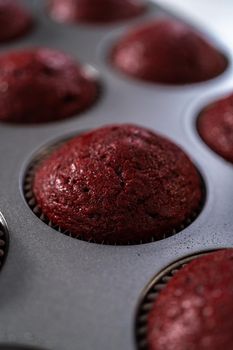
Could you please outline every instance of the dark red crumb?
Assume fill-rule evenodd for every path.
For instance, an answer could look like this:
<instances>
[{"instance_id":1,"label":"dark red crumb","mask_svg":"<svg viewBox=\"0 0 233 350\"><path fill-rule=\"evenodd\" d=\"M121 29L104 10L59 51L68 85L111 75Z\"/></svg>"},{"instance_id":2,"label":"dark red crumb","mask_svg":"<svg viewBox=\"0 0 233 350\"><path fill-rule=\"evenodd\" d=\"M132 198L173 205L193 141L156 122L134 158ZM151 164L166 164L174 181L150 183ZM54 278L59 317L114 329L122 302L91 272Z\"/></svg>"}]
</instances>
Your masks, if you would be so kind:
<instances>
[{"instance_id":1,"label":"dark red crumb","mask_svg":"<svg viewBox=\"0 0 233 350\"><path fill-rule=\"evenodd\" d=\"M227 160L233 163L233 94L232 94L224 98L213 103L202 111L198 120L198 129L201 136L206 143L211 148L217 153Z\"/></svg>"},{"instance_id":2,"label":"dark red crumb","mask_svg":"<svg viewBox=\"0 0 233 350\"><path fill-rule=\"evenodd\" d=\"M0 42L6 42L11 40L22 36L29 32L33 24L33 20L26 8L24 8L20 2L16 0L0 0Z\"/></svg>"},{"instance_id":3,"label":"dark red crumb","mask_svg":"<svg viewBox=\"0 0 233 350\"><path fill-rule=\"evenodd\" d=\"M98 90L96 82L89 78L84 71L83 67L66 54L46 48L39 48L12 52L0 55L0 121L14 123L40 123L59 120L69 117L84 110L92 105L97 98Z\"/></svg>"},{"instance_id":4,"label":"dark red crumb","mask_svg":"<svg viewBox=\"0 0 233 350\"><path fill-rule=\"evenodd\" d=\"M183 84L194 83L208 80L217 76L223 72L226 68L227 62L222 53L197 32L184 23L169 19L163 19L142 25L135 29L131 30L119 40L112 52L111 58L112 62L116 68L125 73L136 78L156 83L173 84Z\"/></svg>"},{"instance_id":5,"label":"dark red crumb","mask_svg":"<svg viewBox=\"0 0 233 350\"><path fill-rule=\"evenodd\" d=\"M148 332L147 336L149 345L148 350L233 350L233 249L225 249L201 257L194 260L179 271L175 275L160 293L149 315L148 322Z\"/></svg>"},{"instance_id":6,"label":"dark red crumb","mask_svg":"<svg viewBox=\"0 0 233 350\"><path fill-rule=\"evenodd\" d=\"M132 125L117 125L104 127L76 137L62 146L43 161L36 171L33 186L33 190L36 200L46 217L64 230L70 231L73 236L81 237L86 240L94 240L99 243L123 244L145 242L153 239L162 239L166 235L171 235L174 229L180 229L181 224L199 210L202 199L202 191L200 177L193 164L181 149L168 140L144 128Z\"/></svg>"},{"instance_id":7,"label":"dark red crumb","mask_svg":"<svg viewBox=\"0 0 233 350\"><path fill-rule=\"evenodd\" d=\"M84 22L96 24L101 24L114 22L132 18L137 16L141 14L145 11L145 6L142 0L49 0L49 8L51 15L55 20L63 22Z\"/></svg>"}]
</instances>

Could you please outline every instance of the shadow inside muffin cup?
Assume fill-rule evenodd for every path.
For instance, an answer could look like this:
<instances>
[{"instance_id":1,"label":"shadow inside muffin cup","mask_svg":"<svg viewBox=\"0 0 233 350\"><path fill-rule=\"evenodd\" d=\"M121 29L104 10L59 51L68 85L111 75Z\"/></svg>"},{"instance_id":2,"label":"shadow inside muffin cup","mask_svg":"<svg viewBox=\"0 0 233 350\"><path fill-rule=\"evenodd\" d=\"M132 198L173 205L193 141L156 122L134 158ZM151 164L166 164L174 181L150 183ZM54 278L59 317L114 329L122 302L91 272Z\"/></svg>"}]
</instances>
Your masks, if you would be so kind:
<instances>
[{"instance_id":1,"label":"shadow inside muffin cup","mask_svg":"<svg viewBox=\"0 0 233 350\"><path fill-rule=\"evenodd\" d=\"M88 131L87 130L77 135L76 133L71 136L68 136L61 140L53 143L41 148L34 156L29 163L23 175L23 183L22 185L24 198L27 204L34 214L42 221L47 225L52 228L56 231L70 237L91 243L109 245L117 245L121 246L130 245L135 245L151 243L167 238L176 234L180 232L186 228L194 222L201 212L204 207L206 200L206 188L204 180L198 168L194 165L198 174L200 178L202 196L201 201L198 207L188 218L183 221L180 225L169 232L164 232L163 237L159 239L154 236L151 236L150 239L144 240L131 240L126 243L116 242L112 243L105 240L100 242L93 239L88 240L83 237L81 233L78 235L74 234L70 231L62 228L58 225L54 224L43 212L38 204L33 191L33 186L34 178L36 171L42 162L48 158L52 153L63 145L63 144L72 139L76 136L81 135Z\"/></svg>"}]
</instances>

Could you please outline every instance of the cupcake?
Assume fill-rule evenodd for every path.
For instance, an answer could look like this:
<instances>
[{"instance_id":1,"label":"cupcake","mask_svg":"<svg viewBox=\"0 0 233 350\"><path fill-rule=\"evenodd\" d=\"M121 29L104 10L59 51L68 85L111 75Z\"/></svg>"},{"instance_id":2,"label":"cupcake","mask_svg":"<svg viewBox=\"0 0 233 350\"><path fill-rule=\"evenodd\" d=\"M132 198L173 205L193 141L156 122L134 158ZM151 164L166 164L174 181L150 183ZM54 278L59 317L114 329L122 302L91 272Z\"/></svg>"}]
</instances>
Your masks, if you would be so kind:
<instances>
[{"instance_id":1,"label":"cupcake","mask_svg":"<svg viewBox=\"0 0 233 350\"><path fill-rule=\"evenodd\" d=\"M165 287L160 293L151 310L148 317L147 338L149 350L215 350L224 349L228 350L233 349L233 271L233 249L224 249L198 258L189 263L175 274Z\"/></svg>"},{"instance_id":2,"label":"cupcake","mask_svg":"<svg viewBox=\"0 0 233 350\"><path fill-rule=\"evenodd\" d=\"M203 37L188 26L175 20L167 19L163 19L149 23L132 30L121 38L114 48L111 55L112 64L119 70L128 75L139 79L155 83L174 84L186 84L200 82L216 77L226 69L227 63L225 57Z\"/></svg>"},{"instance_id":3,"label":"cupcake","mask_svg":"<svg viewBox=\"0 0 233 350\"><path fill-rule=\"evenodd\" d=\"M32 191L38 206L43 214L55 226L75 237L99 243L118 244L138 243L161 239L181 229L186 222L196 214L200 207L202 200L202 188L200 176L192 163L182 150L170 141L144 128L132 125L106 126L85 134L80 135L65 143L51 154L36 167L32 185Z\"/></svg>"},{"instance_id":4,"label":"cupcake","mask_svg":"<svg viewBox=\"0 0 233 350\"><path fill-rule=\"evenodd\" d=\"M132 18L137 16L143 13L145 9L145 4L144 6L143 0L49 0L49 10L53 18L58 21L63 22L84 22L96 24L101 24L114 22Z\"/></svg>"},{"instance_id":5,"label":"cupcake","mask_svg":"<svg viewBox=\"0 0 233 350\"><path fill-rule=\"evenodd\" d=\"M96 99L97 95L97 86L95 81L86 75L84 68L66 54L53 50L42 48L36 49L18 51L2 54L0 57L0 121L12 123L40 123L64 119L82 111L91 106Z\"/></svg>"},{"instance_id":6,"label":"cupcake","mask_svg":"<svg viewBox=\"0 0 233 350\"><path fill-rule=\"evenodd\" d=\"M31 16L25 8L16 0L0 0L0 42L6 42L24 35L32 28L33 21Z\"/></svg>"},{"instance_id":7,"label":"cupcake","mask_svg":"<svg viewBox=\"0 0 233 350\"><path fill-rule=\"evenodd\" d=\"M198 130L202 138L208 146L221 156L233 164L233 94L228 96L213 103L202 111L198 119Z\"/></svg>"}]
</instances>

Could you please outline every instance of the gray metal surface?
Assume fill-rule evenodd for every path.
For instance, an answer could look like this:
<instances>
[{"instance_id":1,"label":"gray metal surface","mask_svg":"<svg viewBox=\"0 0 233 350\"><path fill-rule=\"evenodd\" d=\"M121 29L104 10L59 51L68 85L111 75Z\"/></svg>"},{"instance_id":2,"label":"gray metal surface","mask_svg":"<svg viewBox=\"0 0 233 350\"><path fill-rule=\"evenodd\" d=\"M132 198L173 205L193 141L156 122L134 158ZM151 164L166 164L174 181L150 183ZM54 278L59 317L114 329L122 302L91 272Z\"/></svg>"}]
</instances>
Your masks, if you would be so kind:
<instances>
[{"instance_id":1,"label":"gray metal surface","mask_svg":"<svg viewBox=\"0 0 233 350\"><path fill-rule=\"evenodd\" d=\"M54 23L44 14L43 1L27 0L28 5L32 8L38 21L35 31L27 37L9 45L1 46L2 51L24 46L45 46L64 50L84 63L88 63L96 67L100 74L103 84L103 92L100 100L93 108L79 116L64 121L36 126L22 126L0 125L0 209L7 221L10 233L10 245L7 259L0 275L0 342L34 345L50 350L135 350L134 337L134 327L136 307L141 292L151 278L163 268L175 260L188 254L220 247L229 247L233 245L233 166L222 159L213 152L202 142L195 129L195 120L198 112L204 104L228 91L233 86L232 53L228 47L229 69L221 76L208 82L182 87L170 87L149 84L127 78L113 70L107 61L107 55L118 35L128 27L147 18L160 15L164 13L152 4L148 14L136 20L119 25L99 27L81 25L77 26L70 26ZM181 146L191 157L197 165L205 181L207 192L206 203L199 217L186 229L174 236L154 243L131 246L102 246L73 239L58 233L39 220L32 212L24 200L22 189L23 174L29 162L40 147L71 134L103 125L124 122L136 123L150 128L169 137Z\"/></svg>"}]
</instances>

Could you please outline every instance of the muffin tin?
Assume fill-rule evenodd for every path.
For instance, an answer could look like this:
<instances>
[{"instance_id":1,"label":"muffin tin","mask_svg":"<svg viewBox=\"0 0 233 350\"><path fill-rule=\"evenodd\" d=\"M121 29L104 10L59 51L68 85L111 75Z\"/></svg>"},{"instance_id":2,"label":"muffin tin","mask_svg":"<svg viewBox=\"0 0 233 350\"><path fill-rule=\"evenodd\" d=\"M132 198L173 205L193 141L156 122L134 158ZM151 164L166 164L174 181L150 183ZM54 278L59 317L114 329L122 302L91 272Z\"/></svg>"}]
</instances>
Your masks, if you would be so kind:
<instances>
[{"instance_id":1,"label":"muffin tin","mask_svg":"<svg viewBox=\"0 0 233 350\"><path fill-rule=\"evenodd\" d=\"M200 111L206 104L227 93L233 88L232 51L221 44L221 38L211 38L225 53L229 61L228 69L220 76L207 82L182 86L155 85L134 80L119 73L111 66L108 57L110 51L115 42L124 31L138 23L163 16L174 16L155 4L149 2L146 14L133 20L105 26L83 25L62 25L51 20L45 10L45 2L37 0L25 0L26 5L30 7L37 21L34 31L26 37L0 47L2 52L18 48L37 46L44 46L59 49L69 53L85 64L89 64L97 70L102 88L102 93L97 103L90 109L79 115L63 121L33 126L0 124L1 144L0 161L1 165L0 180L0 209L9 226L10 245L6 262L0 273L1 299L0 328L0 344L22 344L47 350L91 350L116 349L132 350L136 348L134 323L140 295L149 280L161 270L176 260L188 255L233 245L233 166L212 151L203 143L196 130L196 120ZM141 245L115 246L92 244L60 234L40 220L32 211L25 200L23 188L26 170L40 149L61 141L75 134L100 126L114 123L135 123L149 128L168 137L181 146L191 157L202 175L206 190L206 201L200 214L192 224L175 235L160 241ZM4 229L7 233L5 222L1 219Z\"/></svg>"}]
</instances>

